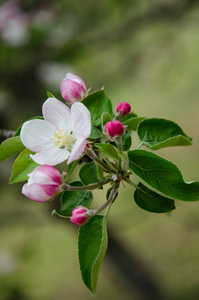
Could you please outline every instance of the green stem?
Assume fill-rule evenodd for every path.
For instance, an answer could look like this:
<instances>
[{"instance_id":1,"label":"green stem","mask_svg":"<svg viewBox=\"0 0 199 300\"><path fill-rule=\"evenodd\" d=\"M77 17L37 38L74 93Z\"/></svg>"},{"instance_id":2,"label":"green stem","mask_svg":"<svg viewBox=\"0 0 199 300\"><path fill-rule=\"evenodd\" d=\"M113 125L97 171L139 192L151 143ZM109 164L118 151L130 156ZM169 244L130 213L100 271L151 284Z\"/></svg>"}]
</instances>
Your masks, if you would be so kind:
<instances>
[{"instance_id":1,"label":"green stem","mask_svg":"<svg viewBox=\"0 0 199 300\"><path fill-rule=\"evenodd\" d=\"M100 187L114 180L110 178L107 179L96 183L94 183L84 186L73 186L66 184L63 185L63 190L70 191L87 190L92 190Z\"/></svg>"},{"instance_id":2,"label":"green stem","mask_svg":"<svg viewBox=\"0 0 199 300\"><path fill-rule=\"evenodd\" d=\"M118 174L120 174L122 170L122 165L121 167L122 161L121 155L123 151L122 142L122 136L119 136L115 138L115 142L116 142L118 148L119 160Z\"/></svg>"},{"instance_id":3,"label":"green stem","mask_svg":"<svg viewBox=\"0 0 199 300\"><path fill-rule=\"evenodd\" d=\"M138 150L140 147L141 149L141 147L143 144L141 141L136 147L135 149Z\"/></svg>"},{"instance_id":4,"label":"green stem","mask_svg":"<svg viewBox=\"0 0 199 300\"><path fill-rule=\"evenodd\" d=\"M96 161L96 163L100 165L105 170L115 174L117 173L117 170L109 166L98 158L94 151L90 148L87 148L85 151L85 152L92 160Z\"/></svg>"},{"instance_id":5,"label":"green stem","mask_svg":"<svg viewBox=\"0 0 199 300\"><path fill-rule=\"evenodd\" d=\"M143 192L143 190L137 185L128 178L126 177L122 179L125 181L135 188L138 189Z\"/></svg>"}]
</instances>

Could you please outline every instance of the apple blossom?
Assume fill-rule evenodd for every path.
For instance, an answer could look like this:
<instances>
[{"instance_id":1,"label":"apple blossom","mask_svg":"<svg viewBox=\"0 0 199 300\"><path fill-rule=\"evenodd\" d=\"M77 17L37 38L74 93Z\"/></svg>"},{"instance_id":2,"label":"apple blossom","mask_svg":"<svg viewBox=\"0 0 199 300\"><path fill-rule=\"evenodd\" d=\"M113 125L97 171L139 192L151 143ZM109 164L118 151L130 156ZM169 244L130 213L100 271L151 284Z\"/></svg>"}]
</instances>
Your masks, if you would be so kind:
<instances>
[{"instance_id":1,"label":"apple blossom","mask_svg":"<svg viewBox=\"0 0 199 300\"><path fill-rule=\"evenodd\" d=\"M87 89L85 82L79 77L71 73L67 73L65 77L61 83L60 89L62 97L67 101L71 103L73 103L77 101L81 101L84 97L86 93Z\"/></svg>"},{"instance_id":2,"label":"apple blossom","mask_svg":"<svg viewBox=\"0 0 199 300\"><path fill-rule=\"evenodd\" d=\"M40 164L56 165L66 160L68 164L77 159L82 155L86 146L86 140L89 136L91 131L91 120L90 113L86 107L81 103L74 103L70 109L63 103L54 98L48 98L44 103L42 108L44 120L36 119L25 122L22 127L20 135L22 142L27 148L36 153L36 154L30 156L34 161Z\"/></svg>"},{"instance_id":3,"label":"apple blossom","mask_svg":"<svg viewBox=\"0 0 199 300\"><path fill-rule=\"evenodd\" d=\"M89 216L87 215L87 211L88 211L85 207L81 206L79 206L75 208L72 212L72 216L70 217L70 221L75 224L78 225L82 225L88 220Z\"/></svg>"},{"instance_id":4,"label":"apple blossom","mask_svg":"<svg viewBox=\"0 0 199 300\"><path fill-rule=\"evenodd\" d=\"M117 105L116 110L116 112L121 114L121 116L123 116L128 115L131 111L131 107L129 103L125 102L121 102Z\"/></svg>"},{"instance_id":5,"label":"apple blossom","mask_svg":"<svg viewBox=\"0 0 199 300\"><path fill-rule=\"evenodd\" d=\"M117 120L113 120L115 121L110 121L105 124L105 127L106 131L111 138L116 137L122 135L124 132L124 128L123 124L119 121Z\"/></svg>"},{"instance_id":6,"label":"apple blossom","mask_svg":"<svg viewBox=\"0 0 199 300\"><path fill-rule=\"evenodd\" d=\"M28 174L29 178L27 183L23 186L22 191L22 193L28 197L32 200L40 202L48 201L56 195L63 191L61 187L63 183L61 175L59 171L55 168L51 166L47 165L41 165L43 166L38 166L32 173Z\"/></svg>"}]
</instances>

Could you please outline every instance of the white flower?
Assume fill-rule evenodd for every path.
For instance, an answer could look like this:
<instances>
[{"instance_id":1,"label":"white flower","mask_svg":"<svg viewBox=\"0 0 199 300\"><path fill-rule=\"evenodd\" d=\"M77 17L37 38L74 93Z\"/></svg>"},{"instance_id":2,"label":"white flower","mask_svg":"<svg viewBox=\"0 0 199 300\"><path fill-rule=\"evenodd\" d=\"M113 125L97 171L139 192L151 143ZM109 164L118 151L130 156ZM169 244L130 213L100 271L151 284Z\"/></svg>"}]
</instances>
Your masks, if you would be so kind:
<instances>
[{"instance_id":1,"label":"white flower","mask_svg":"<svg viewBox=\"0 0 199 300\"><path fill-rule=\"evenodd\" d=\"M25 122L22 127L20 137L23 143L27 148L37 153L33 155L30 155L33 160L39 164L56 165L68 159L67 164L68 164L80 157L84 151L86 144L86 140L89 136L91 131L91 122L90 113L86 107L81 103L77 102L72 105L70 110L65 104L54 98L48 98L44 103L42 108L44 120L36 119Z\"/></svg>"}]
</instances>

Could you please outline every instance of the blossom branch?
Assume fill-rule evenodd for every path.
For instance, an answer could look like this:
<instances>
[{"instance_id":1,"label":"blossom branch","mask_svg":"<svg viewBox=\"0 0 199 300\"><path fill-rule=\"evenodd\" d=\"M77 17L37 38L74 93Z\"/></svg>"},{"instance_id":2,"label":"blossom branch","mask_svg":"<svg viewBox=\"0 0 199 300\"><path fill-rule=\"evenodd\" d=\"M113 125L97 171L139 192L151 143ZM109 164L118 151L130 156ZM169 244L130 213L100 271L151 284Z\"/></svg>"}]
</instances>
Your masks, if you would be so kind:
<instances>
[{"instance_id":1,"label":"blossom branch","mask_svg":"<svg viewBox=\"0 0 199 300\"><path fill-rule=\"evenodd\" d=\"M120 182L118 181L115 185L110 194L108 199L102 206L95 210L89 210L89 216L91 217L97 214L103 210L111 204L115 198L116 195L118 191L119 185Z\"/></svg>"},{"instance_id":2,"label":"blossom branch","mask_svg":"<svg viewBox=\"0 0 199 300\"><path fill-rule=\"evenodd\" d=\"M63 190L68 190L66 191L72 190L70 191L81 190L92 190L100 187L106 184L111 182L112 181L114 180L110 178L107 179L96 183L94 183L84 186L73 186L66 184L63 185Z\"/></svg>"}]
</instances>

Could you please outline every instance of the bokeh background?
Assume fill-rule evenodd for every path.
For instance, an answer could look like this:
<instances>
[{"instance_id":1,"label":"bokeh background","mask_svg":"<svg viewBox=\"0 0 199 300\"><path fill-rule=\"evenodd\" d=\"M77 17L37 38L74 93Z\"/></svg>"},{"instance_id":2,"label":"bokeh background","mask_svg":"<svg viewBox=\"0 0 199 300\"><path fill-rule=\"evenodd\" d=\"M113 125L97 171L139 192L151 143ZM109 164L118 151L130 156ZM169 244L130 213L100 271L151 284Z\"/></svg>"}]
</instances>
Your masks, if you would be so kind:
<instances>
[{"instance_id":1,"label":"bokeh background","mask_svg":"<svg viewBox=\"0 0 199 300\"><path fill-rule=\"evenodd\" d=\"M115 105L120 101L130 102L133 111L140 116L153 117L161 117L172 120L179 124L187 134L193 138L194 144L190 147L176 147L158 150L157 154L172 161L179 167L187 181L199 180L199 133L198 129L199 97L199 1L195 0L108 0L55 0L18 0L0 0L0 128L14 130L28 118L41 114L41 107L46 98L46 90L60 98L59 84L67 72L72 72L82 77L90 88L95 90L105 86L106 93ZM177 209L169 216L165 214L158 215L146 212L137 207L133 200L133 188L124 186L110 212L109 221L110 235L116 244L111 242L109 250L100 270L96 299L133 299L137 300L150 299L194 300L199 299L199 203L176 202ZM82 283L77 256L77 239L78 229L64 219L51 216L51 212L58 203L36 203L21 195L22 184L8 185L13 158L0 165L0 242L0 300L28 300L81 299L86 300L92 298L90 293ZM99 206L105 199L105 191L96 191L94 206ZM137 140L135 132L132 136L136 145ZM155 297L152 291L151 285L157 293ZM127 263L122 260L127 257Z\"/></svg>"}]
</instances>

